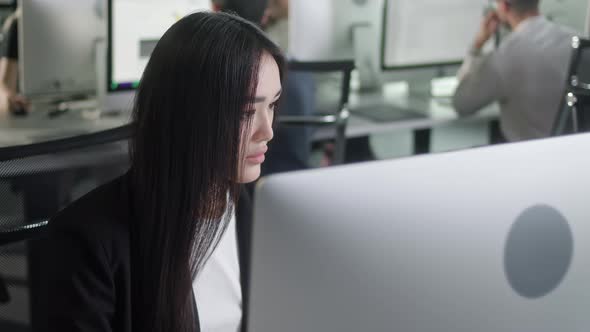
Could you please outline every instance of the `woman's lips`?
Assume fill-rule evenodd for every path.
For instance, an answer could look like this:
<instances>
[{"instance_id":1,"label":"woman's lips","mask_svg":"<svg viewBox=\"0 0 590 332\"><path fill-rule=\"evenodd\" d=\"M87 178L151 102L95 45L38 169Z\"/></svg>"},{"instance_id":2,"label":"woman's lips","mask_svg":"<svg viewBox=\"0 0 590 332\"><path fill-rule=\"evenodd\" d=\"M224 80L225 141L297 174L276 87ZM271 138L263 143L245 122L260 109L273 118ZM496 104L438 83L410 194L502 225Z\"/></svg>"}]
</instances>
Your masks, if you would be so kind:
<instances>
[{"instance_id":1,"label":"woman's lips","mask_svg":"<svg viewBox=\"0 0 590 332\"><path fill-rule=\"evenodd\" d=\"M265 158L265 154L267 150L267 147L264 147L264 148L257 151L247 156L246 159L248 162L256 164L260 164L264 162Z\"/></svg>"}]
</instances>

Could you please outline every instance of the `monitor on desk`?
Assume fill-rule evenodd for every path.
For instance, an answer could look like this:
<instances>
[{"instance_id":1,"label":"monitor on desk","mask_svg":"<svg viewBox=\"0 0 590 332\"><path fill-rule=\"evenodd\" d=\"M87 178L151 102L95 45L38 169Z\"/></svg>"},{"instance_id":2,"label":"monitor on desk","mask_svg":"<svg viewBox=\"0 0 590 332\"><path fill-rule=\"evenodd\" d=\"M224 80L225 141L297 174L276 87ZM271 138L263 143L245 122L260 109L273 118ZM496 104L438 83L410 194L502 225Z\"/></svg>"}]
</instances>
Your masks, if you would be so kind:
<instances>
[{"instance_id":1,"label":"monitor on desk","mask_svg":"<svg viewBox=\"0 0 590 332\"><path fill-rule=\"evenodd\" d=\"M459 64L467 53L480 26L484 10L489 2L488 0L385 0L382 40L382 67L386 70L413 67L429 67L452 64Z\"/></svg>"},{"instance_id":2,"label":"monitor on desk","mask_svg":"<svg viewBox=\"0 0 590 332\"><path fill-rule=\"evenodd\" d=\"M540 12L550 20L561 25L567 26L577 32L588 36L585 27L585 21L588 10L589 4L587 0L544 0L540 2Z\"/></svg>"},{"instance_id":3,"label":"monitor on desk","mask_svg":"<svg viewBox=\"0 0 590 332\"><path fill-rule=\"evenodd\" d=\"M355 55L354 34L356 30L371 27L379 18L379 7L382 0L321 0L298 0L290 2L289 13L289 54L298 61L325 61L348 60L354 59Z\"/></svg>"},{"instance_id":4,"label":"monitor on desk","mask_svg":"<svg viewBox=\"0 0 590 332\"><path fill-rule=\"evenodd\" d=\"M31 99L46 97L68 97L74 95L93 95L96 90L95 45L98 38L104 35L104 21L101 9L101 0L20 0L19 5L22 11L18 24L19 58L19 81L21 93Z\"/></svg>"},{"instance_id":5,"label":"monitor on desk","mask_svg":"<svg viewBox=\"0 0 590 332\"><path fill-rule=\"evenodd\" d=\"M428 98L432 96L451 97L458 83L453 77L470 48L481 23L484 12L489 6L490 0L450 0L446 1L426 0L385 0L383 8L380 35L380 48L377 56L381 71L381 78L383 82L397 81L408 81L408 94ZM433 78L452 77L441 82L433 81ZM487 49L492 49L494 43L490 42L486 45Z\"/></svg>"},{"instance_id":6,"label":"monitor on desk","mask_svg":"<svg viewBox=\"0 0 590 332\"><path fill-rule=\"evenodd\" d=\"M108 104L127 103L119 107L129 107L134 94L153 49L166 30L181 18L193 12L211 9L211 0L108 0L107 9L107 43L106 88ZM107 105L107 108L111 108L115 105Z\"/></svg>"},{"instance_id":7,"label":"monitor on desk","mask_svg":"<svg viewBox=\"0 0 590 332\"><path fill-rule=\"evenodd\" d=\"M417 332L453 331L460 332L525 331L529 332L586 331L590 328L590 318L586 313L590 303L590 264L590 207L586 201L590 178L584 175L590 166L590 157L585 152L590 144L590 135L576 135L567 137L527 142L398 160L382 161L276 175L261 179L256 190L250 276L248 330L260 332L339 331L394 331Z\"/></svg>"}]
</instances>

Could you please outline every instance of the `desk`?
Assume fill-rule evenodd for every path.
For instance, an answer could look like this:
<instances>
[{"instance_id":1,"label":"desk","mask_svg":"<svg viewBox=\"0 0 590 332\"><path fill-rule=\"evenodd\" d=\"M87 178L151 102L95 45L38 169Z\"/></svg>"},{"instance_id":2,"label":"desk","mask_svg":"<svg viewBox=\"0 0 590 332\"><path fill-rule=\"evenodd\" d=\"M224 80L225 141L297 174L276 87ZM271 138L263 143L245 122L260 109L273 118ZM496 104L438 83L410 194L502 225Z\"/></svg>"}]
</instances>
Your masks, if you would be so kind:
<instances>
[{"instance_id":1,"label":"desk","mask_svg":"<svg viewBox=\"0 0 590 332\"><path fill-rule=\"evenodd\" d=\"M485 122L489 123L498 119L500 111L499 105L495 103L468 117L459 117L452 106L450 98L435 98L428 96L410 96L403 85L398 84L389 86L380 91L366 92L352 91L350 96L349 107L351 114L346 131L346 138L352 138L363 137L375 134L398 131L413 131L415 151L416 154L429 152L430 138L430 129L437 127L448 126L458 122L465 123L478 123ZM327 109L328 101L334 99L333 93L328 89L323 90L319 89L318 107ZM328 128L322 128L314 133L314 140L325 140L333 137L333 131ZM368 114L375 110L379 109L377 116Z\"/></svg>"},{"instance_id":2,"label":"desk","mask_svg":"<svg viewBox=\"0 0 590 332\"><path fill-rule=\"evenodd\" d=\"M472 116L459 118L448 99L409 96L402 86L393 86L377 92L366 92L352 91L350 95L349 109L351 113L346 132L348 138L361 137L381 133L404 130L420 131L442 126L450 125L457 122L487 122L497 119L499 115L499 108L497 104L493 104ZM23 117L4 116L0 118L0 147L28 144L68 137L105 130L126 124L130 118L130 113L124 113L117 115L92 118L92 114L81 112L73 111L51 118L44 111L37 111ZM318 109L329 109L331 102L338 99L339 89L332 86L318 90ZM373 108L390 109L392 113L391 118L397 120L385 120L379 121L363 115L363 111ZM333 132L328 128L321 128L314 133L314 140L323 140L333 138ZM395 116L399 112L408 113L414 113L414 117Z\"/></svg>"},{"instance_id":3,"label":"desk","mask_svg":"<svg viewBox=\"0 0 590 332\"><path fill-rule=\"evenodd\" d=\"M108 129L118 127L128 122L130 118L130 113L124 113L99 117L97 112L69 111L54 117L49 117L47 111L39 110L31 113L25 116L18 116L4 115L0 116L0 148L10 146L30 144L35 143L102 131Z\"/></svg>"}]
</instances>

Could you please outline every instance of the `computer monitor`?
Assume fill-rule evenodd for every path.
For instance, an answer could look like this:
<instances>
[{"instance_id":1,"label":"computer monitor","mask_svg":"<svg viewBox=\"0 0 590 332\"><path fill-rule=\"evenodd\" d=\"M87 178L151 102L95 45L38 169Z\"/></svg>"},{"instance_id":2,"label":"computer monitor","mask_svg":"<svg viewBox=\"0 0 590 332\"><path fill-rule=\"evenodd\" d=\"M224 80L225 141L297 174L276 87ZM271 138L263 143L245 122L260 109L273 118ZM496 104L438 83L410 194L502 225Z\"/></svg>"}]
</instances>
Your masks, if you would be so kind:
<instances>
[{"instance_id":1,"label":"computer monitor","mask_svg":"<svg viewBox=\"0 0 590 332\"><path fill-rule=\"evenodd\" d=\"M252 244L247 329L256 332L343 331L468 332L523 331L532 332L589 331L590 319L586 309L590 306L590 222L590 207L586 199L590 181L588 176L590 135L574 136L512 144L398 160L382 161L276 175L261 179L256 190Z\"/></svg>"},{"instance_id":2,"label":"computer monitor","mask_svg":"<svg viewBox=\"0 0 590 332\"><path fill-rule=\"evenodd\" d=\"M101 102L102 108L106 110L122 110L127 111L131 108L135 92L152 51L158 41L168 28L181 18L193 12L211 9L211 0L107 0L107 23L106 64L103 69L106 75L102 75Z\"/></svg>"},{"instance_id":3,"label":"computer monitor","mask_svg":"<svg viewBox=\"0 0 590 332\"><path fill-rule=\"evenodd\" d=\"M101 0L20 0L19 5L22 11L21 18L18 23L19 57L19 82L21 93L31 99L53 96L64 97L79 94L94 94L96 89L95 50L96 39L104 35L104 20L101 16Z\"/></svg>"},{"instance_id":4,"label":"computer monitor","mask_svg":"<svg viewBox=\"0 0 590 332\"><path fill-rule=\"evenodd\" d=\"M557 23L571 28L581 34L586 34L585 23L586 15L588 11L588 0L542 0L540 3L540 7L541 13L547 17L548 19Z\"/></svg>"},{"instance_id":5,"label":"computer monitor","mask_svg":"<svg viewBox=\"0 0 590 332\"><path fill-rule=\"evenodd\" d=\"M489 3L489 0L447 0L443 1L431 0L385 0L382 39L382 69L387 70L404 69L410 67L428 67L460 63L467 53L480 26L484 10Z\"/></svg>"},{"instance_id":6,"label":"computer monitor","mask_svg":"<svg viewBox=\"0 0 590 332\"><path fill-rule=\"evenodd\" d=\"M211 0L109 0L108 21L108 91L132 90L136 88L153 49L166 30L181 18L193 12L211 9Z\"/></svg>"},{"instance_id":7,"label":"computer monitor","mask_svg":"<svg viewBox=\"0 0 590 332\"><path fill-rule=\"evenodd\" d=\"M355 42L354 38L355 30L371 27L379 20L379 10L382 0L296 0L289 3L289 55L299 61L317 61L350 60L355 58Z\"/></svg>"}]
</instances>

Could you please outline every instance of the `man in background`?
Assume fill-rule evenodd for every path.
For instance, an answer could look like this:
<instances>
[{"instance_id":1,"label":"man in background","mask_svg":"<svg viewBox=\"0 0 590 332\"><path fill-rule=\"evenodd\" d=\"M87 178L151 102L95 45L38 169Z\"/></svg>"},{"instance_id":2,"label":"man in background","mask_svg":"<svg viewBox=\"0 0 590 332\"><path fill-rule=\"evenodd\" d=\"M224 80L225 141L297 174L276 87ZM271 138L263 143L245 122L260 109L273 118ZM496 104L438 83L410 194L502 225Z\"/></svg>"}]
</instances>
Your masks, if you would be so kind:
<instances>
[{"instance_id":1,"label":"man in background","mask_svg":"<svg viewBox=\"0 0 590 332\"><path fill-rule=\"evenodd\" d=\"M0 114L12 113L18 115L24 114L30 109L30 103L26 98L18 93L18 22L20 15L20 10L15 10L15 12L7 18L2 28L0 46Z\"/></svg>"},{"instance_id":2,"label":"man in background","mask_svg":"<svg viewBox=\"0 0 590 332\"><path fill-rule=\"evenodd\" d=\"M453 99L454 107L460 115L469 115L494 102L499 102L501 110L500 123L502 137L498 138L498 142L507 141L517 141L540 138L549 136L558 110L565 84L571 51L571 39L575 32L550 22L539 13L539 0L496 0L496 10L488 13L484 19L470 51L458 73L459 84ZM496 50L489 54L483 54L482 49L489 39L494 35L500 24L506 24L512 31Z\"/></svg>"},{"instance_id":3,"label":"man in background","mask_svg":"<svg viewBox=\"0 0 590 332\"><path fill-rule=\"evenodd\" d=\"M288 32L289 34L288 25L289 0L269 0L269 4L262 23L269 37L286 52L288 52Z\"/></svg>"},{"instance_id":4,"label":"man in background","mask_svg":"<svg viewBox=\"0 0 590 332\"><path fill-rule=\"evenodd\" d=\"M270 148L266 156L266 160L262 168L262 175L299 170L307 168L311 152L311 140L312 130L307 126L296 125L288 126L278 123L275 130L273 139L270 143ZM213 0L213 10L232 12L259 25L268 33L270 38L282 48L288 56L288 31L287 27L288 11L288 0ZM305 115L311 115L315 107L315 81L313 75L308 72L289 71L283 87L282 101L280 107L279 115L288 115L292 116Z\"/></svg>"}]
</instances>

